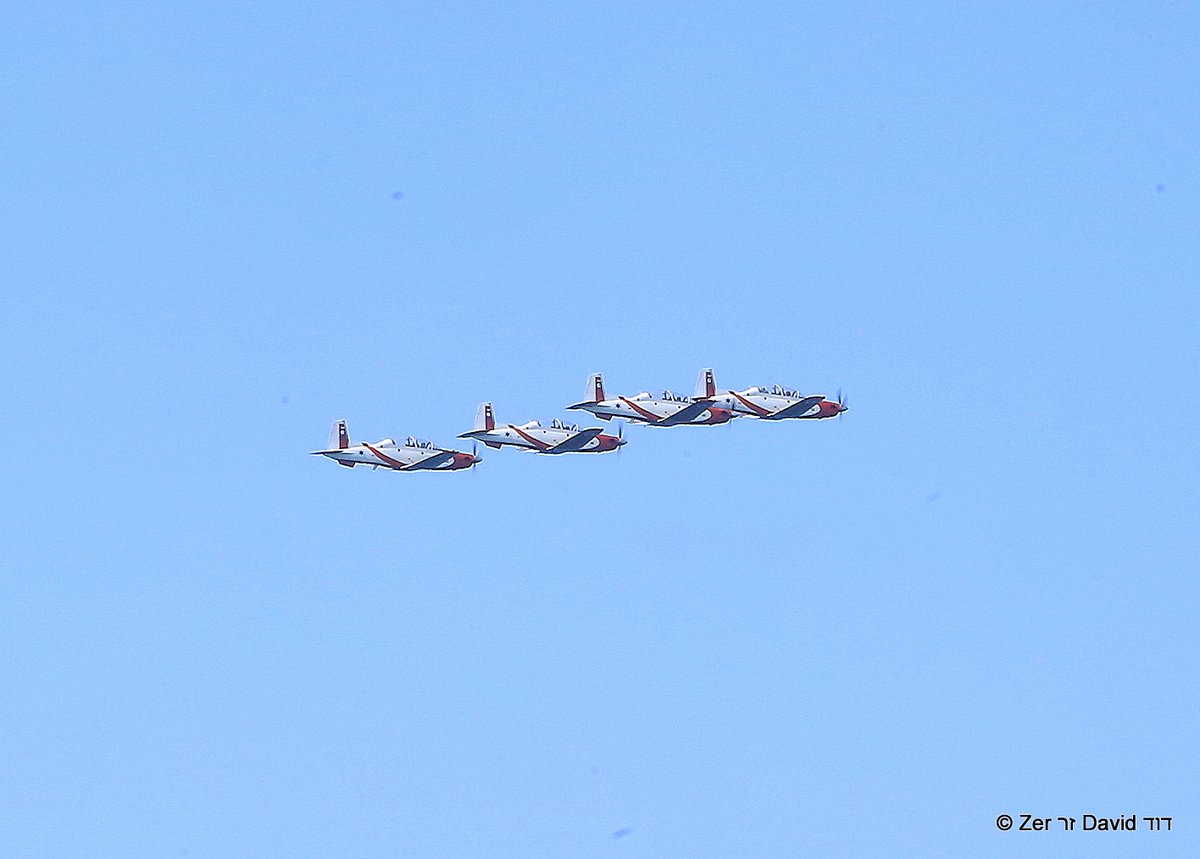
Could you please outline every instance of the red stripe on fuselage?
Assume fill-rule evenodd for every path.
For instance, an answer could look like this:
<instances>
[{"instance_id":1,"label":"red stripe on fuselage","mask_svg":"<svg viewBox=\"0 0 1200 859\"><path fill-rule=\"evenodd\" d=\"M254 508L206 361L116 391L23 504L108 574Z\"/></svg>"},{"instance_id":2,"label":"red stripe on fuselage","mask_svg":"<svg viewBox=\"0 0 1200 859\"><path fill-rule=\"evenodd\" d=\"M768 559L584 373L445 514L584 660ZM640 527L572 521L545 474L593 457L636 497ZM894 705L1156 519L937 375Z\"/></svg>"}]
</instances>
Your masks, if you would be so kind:
<instances>
[{"instance_id":1,"label":"red stripe on fuselage","mask_svg":"<svg viewBox=\"0 0 1200 859\"><path fill-rule=\"evenodd\" d=\"M664 419L663 418L638 406L626 397L621 396L617 398L627 404L632 409L648 421L656 423Z\"/></svg>"},{"instance_id":2,"label":"red stripe on fuselage","mask_svg":"<svg viewBox=\"0 0 1200 859\"><path fill-rule=\"evenodd\" d=\"M750 409L758 415L763 416L773 414L770 410L759 406L753 403L735 391L730 391L731 394Z\"/></svg>"},{"instance_id":3,"label":"red stripe on fuselage","mask_svg":"<svg viewBox=\"0 0 1200 859\"><path fill-rule=\"evenodd\" d=\"M552 446L547 443L541 442L525 433L519 428L514 425L510 425L513 430L524 439L528 441L540 450L547 450Z\"/></svg>"},{"instance_id":4,"label":"red stripe on fuselage","mask_svg":"<svg viewBox=\"0 0 1200 859\"><path fill-rule=\"evenodd\" d=\"M369 444L363 444L369 450L386 465L389 467L402 470L409 468L409 466L397 460L387 456Z\"/></svg>"}]
</instances>

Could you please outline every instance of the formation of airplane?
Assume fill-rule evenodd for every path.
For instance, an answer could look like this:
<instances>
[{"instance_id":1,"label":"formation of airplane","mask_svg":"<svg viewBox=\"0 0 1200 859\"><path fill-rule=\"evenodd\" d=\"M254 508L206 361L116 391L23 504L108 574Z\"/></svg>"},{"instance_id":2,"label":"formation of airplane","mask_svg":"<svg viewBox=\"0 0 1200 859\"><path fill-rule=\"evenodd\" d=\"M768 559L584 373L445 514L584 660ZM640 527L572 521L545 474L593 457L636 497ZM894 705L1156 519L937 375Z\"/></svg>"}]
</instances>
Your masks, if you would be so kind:
<instances>
[{"instance_id":1,"label":"formation of airplane","mask_svg":"<svg viewBox=\"0 0 1200 859\"><path fill-rule=\"evenodd\" d=\"M656 397L645 391L632 396L606 396L602 374L589 376L584 400L566 408L585 411L602 420L622 419L628 422L657 427L721 425L740 417L768 420L833 418L848 410L840 392L832 402L822 394L807 394L777 385L718 391L711 367L700 371L692 398L667 391ZM538 454L603 453L614 451L627 443L620 428L616 435L606 434L602 427L584 427L555 418L548 427L535 420L520 424L497 424L491 402L480 403L472 429L459 435L496 449L507 446ZM469 468L482 461L473 448L470 453L440 447L411 436L401 446L389 437L373 444L350 441L345 420L335 421L326 450L313 451L349 468L359 465L402 471L451 471Z\"/></svg>"}]
</instances>

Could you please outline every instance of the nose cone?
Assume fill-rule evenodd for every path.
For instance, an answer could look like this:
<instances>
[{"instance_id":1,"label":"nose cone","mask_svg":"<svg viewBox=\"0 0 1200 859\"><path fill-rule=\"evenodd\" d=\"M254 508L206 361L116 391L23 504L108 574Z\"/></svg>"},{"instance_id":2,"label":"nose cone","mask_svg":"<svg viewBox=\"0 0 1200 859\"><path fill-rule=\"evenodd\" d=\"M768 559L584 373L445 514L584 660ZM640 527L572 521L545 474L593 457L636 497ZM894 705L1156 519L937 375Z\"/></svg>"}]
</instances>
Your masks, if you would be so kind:
<instances>
[{"instance_id":1,"label":"nose cone","mask_svg":"<svg viewBox=\"0 0 1200 859\"><path fill-rule=\"evenodd\" d=\"M456 470L466 468L478 462L482 461L480 457L467 453L455 453L451 468Z\"/></svg>"},{"instance_id":2,"label":"nose cone","mask_svg":"<svg viewBox=\"0 0 1200 859\"><path fill-rule=\"evenodd\" d=\"M834 417L847 410L847 407L840 403L823 400L819 405L819 409L818 418Z\"/></svg>"},{"instance_id":3,"label":"nose cone","mask_svg":"<svg viewBox=\"0 0 1200 859\"><path fill-rule=\"evenodd\" d=\"M734 414L730 409L714 407L709 409L711 417L710 423L715 424L719 424L727 422L733 418Z\"/></svg>"},{"instance_id":4,"label":"nose cone","mask_svg":"<svg viewBox=\"0 0 1200 859\"><path fill-rule=\"evenodd\" d=\"M598 452L605 452L614 450L627 443L625 439L615 436L601 434L596 437L599 444L597 448Z\"/></svg>"}]
</instances>

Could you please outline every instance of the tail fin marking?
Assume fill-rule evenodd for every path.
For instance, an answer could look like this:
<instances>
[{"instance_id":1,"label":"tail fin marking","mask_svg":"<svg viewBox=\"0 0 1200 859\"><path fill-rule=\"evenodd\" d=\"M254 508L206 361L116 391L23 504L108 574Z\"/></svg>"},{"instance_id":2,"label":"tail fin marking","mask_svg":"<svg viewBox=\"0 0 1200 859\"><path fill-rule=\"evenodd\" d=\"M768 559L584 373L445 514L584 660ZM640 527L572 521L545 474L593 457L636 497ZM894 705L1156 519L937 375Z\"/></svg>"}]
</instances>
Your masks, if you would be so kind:
<instances>
[{"instance_id":1,"label":"tail fin marking","mask_svg":"<svg viewBox=\"0 0 1200 859\"><path fill-rule=\"evenodd\" d=\"M479 405L475 418L474 431L492 431L495 426L493 408L491 402L484 402Z\"/></svg>"},{"instance_id":2,"label":"tail fin marking","mask_svg":"<svg viewBox=\"0 0 1200 859\"><path fill-rule=\"evenodd\" d=\"M336 420L332 426L326 450L345 449L349 447L349 439L348 435L347 424L345 420Z\"/></svg>"},{"instance_id":3,"label":"tail fin marking","mask_svg":"<svg viewBox=\"0 0 1200 859\"><path fill-rule=\"evenodd\" d=\"M604 385L601 373L594 373L589 379L585 395L584 402L600 402L605 400Z\"/></svg>"}]
</instances>

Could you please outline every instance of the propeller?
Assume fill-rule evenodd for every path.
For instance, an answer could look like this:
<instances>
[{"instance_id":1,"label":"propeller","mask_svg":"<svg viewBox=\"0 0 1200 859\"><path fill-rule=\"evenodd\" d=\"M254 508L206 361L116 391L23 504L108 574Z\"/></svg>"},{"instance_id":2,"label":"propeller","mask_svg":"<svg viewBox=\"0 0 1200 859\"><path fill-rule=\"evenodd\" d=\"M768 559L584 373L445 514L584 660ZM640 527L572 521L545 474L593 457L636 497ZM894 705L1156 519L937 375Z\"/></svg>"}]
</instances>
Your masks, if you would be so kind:
<instances>
[{"instance_id":1,"label":"propeller","mask_svg":"<svg viewBox=\"0 0 1200 859\"><path fill-rule=\"evenodd\" d=\"M480 460L477 454L477 440L473 440L472 451L472 457L473 461L468 469L473 471Z\"/></svg>"},{"instance_id":2,"label":"propeller","mask_svg":"<svg viewBox=\"0 0 1200 859\"><path fill-rule=\"evenodd\" d=\"M842 389L839 387L837 394L837 403L839 407L838 418L840 420L843 412L849 407L845 405Z\"/></svg>"}]
</instances>

